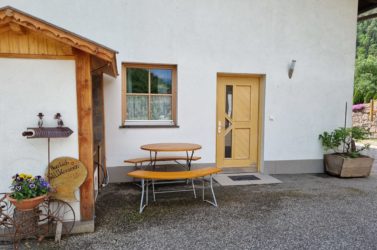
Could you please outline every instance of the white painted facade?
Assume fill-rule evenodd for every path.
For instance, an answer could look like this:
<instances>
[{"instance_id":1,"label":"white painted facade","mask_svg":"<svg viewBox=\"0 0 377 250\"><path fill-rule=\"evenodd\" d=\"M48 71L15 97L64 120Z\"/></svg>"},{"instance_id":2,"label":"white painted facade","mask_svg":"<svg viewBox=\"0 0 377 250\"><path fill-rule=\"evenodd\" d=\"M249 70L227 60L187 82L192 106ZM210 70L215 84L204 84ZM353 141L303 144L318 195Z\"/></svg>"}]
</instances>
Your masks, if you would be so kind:
<instances>
[{"instance_id":1,"label":"white painted facade","mask_svg":"<svg viewBox=\"0 0 377 250\"><path fill-rule=\"evenodd\" d=\"M56 122L53 118L55 113L60 112L65 125L76 131L78 127L76 93L75 64L73 60L49 60L0 58L0 73L1 77L0 92L0 153L1 165L0 192L10 192L9 187L11 183L11 177L17 173L29 173L35 175L44 175L48 162L47 139L27 139L21 135L28 127L37 127L38 112L44 113L44 126L56 126ZM51 159L62 156L70 156L78 159L78 136L77 131L68 138L51 139ZM71 203L76 208L80 207L78 203ZM79 219L79 209L76 209L76 213Z\"/></svg>"},{"instance_id":2,"label":"white painted facade","mask_svg":"<svg viewBox=\"0 0 377 250\"><path fill-rule=\"evenodd\" d=\"M217 72L261 74L265 76L263 157L265 162L274 162L298 160L322 160L322 151L317 134L343 125L345 102L352 103L357 13L357 0L289 0L285 1L269 0L157 0L97 0L93 3L85 0L75 1L49 0L2 0L1 6L9 5L117 50L118 69L121 70L121 62L132 62L178 64L178 128L154 129L118 128L121 124L121 76L116 79L105 76L105 108L107 164L108 168L124 166L123 159L147 155L139 149L141 144L160 142L191 142L201 144L203 148L198 154L202 157L201 163L214 163L216 148L216 76ZM76 123L77 115L72 109L76 100L72 93L71 102L57 102L53 106L44 98L37 99L40 106L34 107L31 97L22 101L31 109L25 110L25 119L14 114L14 123L22 129L34 121L34 115L45 108L48 117L59 110L67 122ZM71 77L72 83L58 93L54 88L49 93L61 94L73 90L72 65L67 68L63 65L59 70L68 70L64 77ZM292 79L288 79L288 66L292 59L298 60ZM41 163L45 162L44 142L32 142L41 144L37 160ZM77 154L77 142L72 142L68 153L63 150L58 154ZM42 71L54 81L53 88L62 83L56 75ZM265 172L288 172L276 165L273 170L265 168ZM12 107L0 100L2 113ZM24 140L18 133L5 141ZM31 165L27 162L14 164L27 171L24 167ZM5 84L15 93L14 86L9 86L5 80L0 88ZM351 123L351 109L349 109L348 122ZM66 104L71 111L62 111ZM306 169L298 172L313 171L318 169ZM38 92L30 90L33 96Z\"/></svg>"}]
</instances>

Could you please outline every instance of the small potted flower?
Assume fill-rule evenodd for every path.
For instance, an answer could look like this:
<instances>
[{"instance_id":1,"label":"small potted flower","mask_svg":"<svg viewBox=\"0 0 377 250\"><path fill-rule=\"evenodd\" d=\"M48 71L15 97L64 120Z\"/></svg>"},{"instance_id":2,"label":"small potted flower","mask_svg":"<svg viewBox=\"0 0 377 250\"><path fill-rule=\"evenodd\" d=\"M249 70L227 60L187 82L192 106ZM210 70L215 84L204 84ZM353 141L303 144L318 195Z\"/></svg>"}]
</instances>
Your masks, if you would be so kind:
<instances>
[{"instance_id":1,"label":"small potted flower","mask_svg":"<svg viewBox=\"0 0 377 250\"><path fill-rule=\"evenodd\" d=\"M30 210L36 207L46 199L47 195L50 190L50 184L40 176L34 176L27 174L21 173L16 175L12 177L12 183L10 187L12 193L8 194L7 198L17 209L22 210Z\"/></svg>"}]
</instances>

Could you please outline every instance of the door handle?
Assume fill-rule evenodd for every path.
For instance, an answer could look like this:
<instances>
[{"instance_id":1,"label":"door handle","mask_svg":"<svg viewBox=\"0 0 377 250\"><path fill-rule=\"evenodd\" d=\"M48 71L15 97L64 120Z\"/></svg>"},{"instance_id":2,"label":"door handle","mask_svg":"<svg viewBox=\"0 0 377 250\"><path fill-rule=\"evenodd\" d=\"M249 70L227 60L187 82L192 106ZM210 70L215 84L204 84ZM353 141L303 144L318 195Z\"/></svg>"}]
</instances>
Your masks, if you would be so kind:
<instances>
[{"instance_id":1,"label":"door handle","mask_svg":"<svg viewBox=\"0 0 377 250\"><path fill-rule=\"evenodd\" d=\"M226 127L221 125L223 124L220 122L222 121L218 121L218 128L217 128L219 135L221 132L223 127L224 128Z\"/></svg>"}]
</instances>

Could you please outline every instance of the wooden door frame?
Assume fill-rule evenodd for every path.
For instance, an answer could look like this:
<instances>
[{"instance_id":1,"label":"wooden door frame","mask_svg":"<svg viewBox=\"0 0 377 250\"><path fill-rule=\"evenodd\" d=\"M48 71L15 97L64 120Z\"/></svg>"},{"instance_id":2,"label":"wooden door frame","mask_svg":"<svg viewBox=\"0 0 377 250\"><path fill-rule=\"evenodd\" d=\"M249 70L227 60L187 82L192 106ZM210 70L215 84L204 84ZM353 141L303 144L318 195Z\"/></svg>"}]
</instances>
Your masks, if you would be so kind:
<instances>
[{"instance_id":1,"label":"wooden door frame","mask_svg":"<svg viewBox=\"0 0 377 250\"><path fill-rule=\"evenodd\" d=\"M218 78L221 77L246 77L246 78L250 77L259 78L259 97L258 120L258 137L257 142L258 140L257 151L257 171L263 174L264 170L264 128L265 122L264 124L265 114L265 96L266 74L240 73L234 73L218 72L216 76L216 117L214 129L215 133L216 142L215 147L217 148L218 139L217 132L217 123L219 118L217 113L217 109L219 104L218 95L217 97L218 89ZM215 163L218 168L218 159L217 150L215 150Z\"/></svg>"}]
</instances>

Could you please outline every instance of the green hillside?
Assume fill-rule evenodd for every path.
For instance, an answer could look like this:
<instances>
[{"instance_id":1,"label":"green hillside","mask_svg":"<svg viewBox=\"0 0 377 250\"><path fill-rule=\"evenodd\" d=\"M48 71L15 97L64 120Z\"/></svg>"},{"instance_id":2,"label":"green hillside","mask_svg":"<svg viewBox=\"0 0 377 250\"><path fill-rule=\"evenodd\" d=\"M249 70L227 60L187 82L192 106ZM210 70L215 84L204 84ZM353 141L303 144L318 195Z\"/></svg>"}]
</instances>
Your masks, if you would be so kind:
<instances>
[{"instance_id":1,"label":"green hillside","mask_svg":"<svg viewBox=\"0 0 377 250\"><path fill-rule=\"evenodd\" d=\"M369 102L371 98L377 99L377 19L363 21L358 23L357 30L357 47L355 77L354 94L354 98L353 100L354 104L358 103Z\"/></svg>"}]
</instances>

